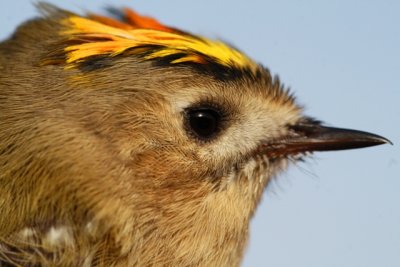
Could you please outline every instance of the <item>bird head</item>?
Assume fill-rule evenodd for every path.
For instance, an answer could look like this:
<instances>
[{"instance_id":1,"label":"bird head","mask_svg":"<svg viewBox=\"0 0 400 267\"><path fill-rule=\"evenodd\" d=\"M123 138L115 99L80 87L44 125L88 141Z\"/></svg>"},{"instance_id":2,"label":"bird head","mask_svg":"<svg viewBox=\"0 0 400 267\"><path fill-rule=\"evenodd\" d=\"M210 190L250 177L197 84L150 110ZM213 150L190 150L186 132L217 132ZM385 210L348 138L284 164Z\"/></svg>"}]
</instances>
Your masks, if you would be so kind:
<instances>
[{"instance_id":1,"label":"bird head","mask_svg":"<svg viewBox=\"0 0 400 267\"><path fill-rule=\"evenodd\" d=\"M306 116L294 97L268 69L254 61L238 50L222 42L209 39L166 26L153 19L139 15L129 9L113 13L118 19L91 14L85 17L42 4L46 17L21 26L12 39L1 44L0 51L3 57L0 61L3 72L0 77L2 93L7 101L0 101L2 125L0 130L2 173L10 181L19 178L29 182L23 185L7 182L9 192L20 190L23 196L16 205L20 205L24 215L13 225L2 223L9 233L26 224L36 225L47 218L55 224L62 222L97 223L101 233L113 230L115 240L129 240L124 244L125 252L134 250L145 253L146 249L138 245L142 242L150 242L166 255L172 251L177 259L182 259L185 252L176 248L200 243L205 234L208 246L216 246L224 241L232 243L219 257L238 258L244 246L249 221L269 180L286 167L287 163L314 152L365 147L387 143L387 139L370 133L323 126L321 122ZM218 260L219 263L235 263L239 260ZM195 263L194 252L187 253ZM197 249L204 254L207 248Z\"/></svg>"}]
</instances>

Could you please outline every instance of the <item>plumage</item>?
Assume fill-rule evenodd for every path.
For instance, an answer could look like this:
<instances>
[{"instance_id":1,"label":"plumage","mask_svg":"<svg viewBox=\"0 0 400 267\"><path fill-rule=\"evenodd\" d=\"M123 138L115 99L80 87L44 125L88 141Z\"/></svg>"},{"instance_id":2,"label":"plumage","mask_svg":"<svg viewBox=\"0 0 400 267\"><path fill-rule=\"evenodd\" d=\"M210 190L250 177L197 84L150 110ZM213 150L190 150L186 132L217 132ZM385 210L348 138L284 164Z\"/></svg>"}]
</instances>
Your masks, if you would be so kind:
<instances>
[{"instance_id":1,"label":"plumage","mask_svg":"<svg viewBox=\"0 0 400 267\"><path fill-rule=\"evenodd\" d=\"M106 56L113 57L121 54L129 50L129 54L139 56L147 61L152 59L159 60L170 58L169 63L174 64L184 63L207 64L218 64L228 68L233 68L255 70L258 66L252 60L239 51L231 47L220 41L215 41L202 37L193 35L161 24L156 20L141 16L129 9L125 9L124 17L128 18L126 22L114 20L116 19L95 15L88 17L84 17L60 11L59 10L54 22L61 24L62 28L59 33L65 38L66 47L63 49L67 59L66 63L76 63L92 57L101 56Z\"/></svg>"},{"instance_id":2,"label":"plumage","mask_svg":"<svg viewBox=\"0 0 400 267\"><path fill-rule=\"evenodd\" d=\"M166 26L151 18L142 16L128 9L118 14L121 20L97 15L81 16L41 3L44 16L27 22L19 27L11 38L0 44L0 266L239 266L248 237L249 222L269 180L286 167L290 159L307 152L364 147L386 143L386 139L369 133L325 127L320 122L305 116L295 99L265 67L257 64L241 52L219 41L214 41Z\"/></svg>"}]
</instances>

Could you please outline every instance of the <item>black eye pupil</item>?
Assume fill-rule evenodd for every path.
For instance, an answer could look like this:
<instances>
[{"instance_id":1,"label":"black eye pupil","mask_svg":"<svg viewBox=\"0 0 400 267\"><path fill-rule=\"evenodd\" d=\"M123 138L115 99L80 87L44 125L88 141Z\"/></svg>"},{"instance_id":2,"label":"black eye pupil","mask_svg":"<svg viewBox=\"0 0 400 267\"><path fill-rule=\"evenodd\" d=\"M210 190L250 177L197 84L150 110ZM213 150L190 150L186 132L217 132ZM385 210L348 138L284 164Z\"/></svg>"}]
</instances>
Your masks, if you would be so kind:
<instances>
[{"instance_id":1,"label":"black eye pupil","mask_svg":"<svg viewBox=\"0 0 400 267\"><path fill-rule=\"evenodd\" d=\"M208 139L214 136L218 132L220 124L221 116L217 111L210 109L196 109L198 110L193 110L188 113L188 121L190 129L194 133L200 138L204 139Z\"/></svg>"}]
</instances>

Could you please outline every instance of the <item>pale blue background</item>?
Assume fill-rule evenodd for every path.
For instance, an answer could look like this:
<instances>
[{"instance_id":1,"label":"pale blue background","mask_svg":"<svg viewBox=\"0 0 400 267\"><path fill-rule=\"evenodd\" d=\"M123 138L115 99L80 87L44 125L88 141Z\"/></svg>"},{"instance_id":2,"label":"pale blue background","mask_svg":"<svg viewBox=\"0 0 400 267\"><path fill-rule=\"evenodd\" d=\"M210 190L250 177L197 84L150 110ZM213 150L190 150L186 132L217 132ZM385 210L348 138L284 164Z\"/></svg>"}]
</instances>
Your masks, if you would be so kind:
<instances>
[{"instance_id":1,"label":"pale blue background","mask_svg":"<svg viewBox=\"0 0 400 267\"><path fill-rule=\"evenodd\" d=\"M75 0L51 2L74 11L86 10L99 11L107 5L132 7L143 13L153 15L168 24L212 37L220 37L231 42L257 60L266 65L294 90L300 102L306 106L306 113L319 118L333 125L372 131L391 139L395 144L359 150L317 154L307 162L292 168L273 183L268 190L253 222L251 230L252 237L243 266L327 267L331 266L390 267L400 267L400 56L400 1L251 1L149 1L81 1ZM1 1L0 8L0 37L4 38L21 22L36 14L30 0Z\"/></svg>"}]
</instances>

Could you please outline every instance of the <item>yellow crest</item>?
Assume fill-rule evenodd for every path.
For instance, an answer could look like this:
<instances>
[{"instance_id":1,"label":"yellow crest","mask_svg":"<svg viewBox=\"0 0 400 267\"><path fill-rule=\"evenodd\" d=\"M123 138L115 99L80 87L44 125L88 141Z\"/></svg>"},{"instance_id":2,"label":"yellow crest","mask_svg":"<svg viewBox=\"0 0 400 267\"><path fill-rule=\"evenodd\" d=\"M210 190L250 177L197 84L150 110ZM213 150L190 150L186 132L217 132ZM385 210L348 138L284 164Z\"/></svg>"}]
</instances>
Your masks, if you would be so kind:
<instances>
[{"instance_id":1,"label":"yellow crest","mask_svg":"<svg viewBox=\"0 0 400 267\"><path fill-rule=\"evenodd\" d=\"M66 36L70 44L63 49L66 54L67 62L72 66L95 56L115 56L133 48L137 48L138 53L146 60L171 58L169 63L173 64L184 63L209 64L216 63L225 67L237 69L249 69L253 71L257 68L257 64L242 53L220 41L214 41L203 37L197 36L163 25L156 20L149 17L142 16L129 9L123 9L125 21L120 21L112 18L95 15L91 15L84 17L72 14L62 20L62 24L66 27L62 30L61 35Z\"/></svg>"}]
</instances>

